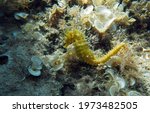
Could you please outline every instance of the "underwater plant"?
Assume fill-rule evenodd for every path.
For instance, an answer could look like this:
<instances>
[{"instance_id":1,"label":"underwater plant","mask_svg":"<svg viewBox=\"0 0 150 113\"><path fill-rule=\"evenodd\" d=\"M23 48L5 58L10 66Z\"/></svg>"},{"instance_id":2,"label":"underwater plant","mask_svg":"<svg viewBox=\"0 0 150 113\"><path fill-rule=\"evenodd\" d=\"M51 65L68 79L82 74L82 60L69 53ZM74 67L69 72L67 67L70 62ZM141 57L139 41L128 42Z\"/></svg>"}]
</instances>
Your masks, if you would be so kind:
<instances>
[{"instance_id":1,"label":"underwater plant","mask_svg":"<svg viewBox=\"0 0 150 113\"><path fill-rule=\"evenodd\" d=\"M66 31L65 36L65 46L63 47L67 47L71 44L73 44L73 45L75 49L75 53L76 53L78 58L82 61L88 63L86 64L95 65L101 64L101 65L107 62L113 55L117 54L118 51L126 46L126 44L124 43L120 43L120 44L116 46L105 55L99 58L97 58L94 54L94 53L90 48L85 38L85 35L80 31L76 29L72 29L74 30Z\"/></svg>"}]
</instances>

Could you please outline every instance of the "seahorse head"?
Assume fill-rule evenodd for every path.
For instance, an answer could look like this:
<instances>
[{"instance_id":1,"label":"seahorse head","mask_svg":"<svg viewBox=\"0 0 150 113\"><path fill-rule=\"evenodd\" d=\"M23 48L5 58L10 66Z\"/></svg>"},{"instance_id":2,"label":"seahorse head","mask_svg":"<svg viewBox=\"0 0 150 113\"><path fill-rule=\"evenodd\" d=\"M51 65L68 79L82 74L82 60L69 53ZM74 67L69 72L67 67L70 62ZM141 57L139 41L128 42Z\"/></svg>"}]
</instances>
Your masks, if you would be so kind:
<instances>
[{"instance_id":1,"label":"seahorse head","mask_svg":"<svg viewBox=\"0 0 150 113\"><path fill-rule=\"evenodd\" d=\"M64 43L65 43L64 47L66 48L67 47L71 44L75 42L75 41L79 41L82 37L83 34L81 33L82 32L76 29L72 29L74 30L66 30L65 35Z\"/></svg>"}]
</instances>

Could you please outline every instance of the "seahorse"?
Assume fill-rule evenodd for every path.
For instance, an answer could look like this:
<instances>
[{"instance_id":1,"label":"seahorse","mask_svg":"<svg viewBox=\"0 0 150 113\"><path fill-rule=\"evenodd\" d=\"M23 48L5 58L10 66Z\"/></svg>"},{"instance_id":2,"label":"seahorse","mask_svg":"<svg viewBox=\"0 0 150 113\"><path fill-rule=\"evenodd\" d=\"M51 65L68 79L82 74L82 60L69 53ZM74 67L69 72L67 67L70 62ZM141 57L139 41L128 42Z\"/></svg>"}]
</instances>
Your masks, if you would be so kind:
<instances>
[{"instance_id":1,"label":"seahorse","mask_svg":"<svg viewBox=\"0 0 150 113\"><path fill-rule=\"evenodd\" d=\"M94 54L94 53L90 48L87 41L86 40L85 36L82 32L77 29L72 29L74 30L67 30L65 34L65 44L64 46L65 48L71 44L73 44L74 48L75 48L75 52L78 58L84 62L91 65L95 65L102 64L102 65L108 61L113 55L117 54L117 52L121 49L127 45L124 43L120 43L120 44L116 46L105 55L99 58L97 58Z\"/></svg>"}]
</instances>

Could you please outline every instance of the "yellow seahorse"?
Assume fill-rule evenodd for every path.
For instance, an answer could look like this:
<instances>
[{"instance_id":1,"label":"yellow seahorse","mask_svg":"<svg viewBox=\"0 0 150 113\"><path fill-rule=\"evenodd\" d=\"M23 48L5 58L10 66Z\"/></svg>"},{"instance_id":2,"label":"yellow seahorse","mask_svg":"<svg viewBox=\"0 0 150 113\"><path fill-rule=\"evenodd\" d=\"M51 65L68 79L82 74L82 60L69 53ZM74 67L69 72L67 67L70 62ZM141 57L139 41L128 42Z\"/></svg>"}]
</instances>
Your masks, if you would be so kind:
<instances>
[{"instance_id":1,"label":"yellow seahorse","mask_svg":"<svg viewBox=\"0 0 150 113\"><path fill-rule=\"evenodd\" d=\"M70 44L74 44L73 45L75 49L75 53L76 53L78 58L84 62L88 63L86 64L94 65L103 64L107 62L113 55L117 54L118 51L122 48L126 46L126 44L124 43L120 43L120 44L116 46L105 55L99 58L96 57L93 52L90 48L85 38L85 35L80 31L76 29L72 29L74 30L66 31L65 36L65 46L63 47L66 47L70 45Z\"/></svg>"}]
</instances>

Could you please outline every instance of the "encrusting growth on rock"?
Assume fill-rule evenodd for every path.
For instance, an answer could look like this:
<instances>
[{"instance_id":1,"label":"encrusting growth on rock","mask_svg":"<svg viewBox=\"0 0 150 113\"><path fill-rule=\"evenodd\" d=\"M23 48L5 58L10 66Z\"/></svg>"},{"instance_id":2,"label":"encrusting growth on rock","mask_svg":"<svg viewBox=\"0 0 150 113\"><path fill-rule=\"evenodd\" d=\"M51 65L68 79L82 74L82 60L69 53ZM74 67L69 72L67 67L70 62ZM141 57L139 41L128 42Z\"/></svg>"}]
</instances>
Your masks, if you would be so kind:
<instances>
[{"instance_id":1,"label":"encrusting growth on rock","mask_svg":"<svg viewBox=\"0 0 150 113\"><path fill-rule=\"evenodd\" d=\"M125 47L127 45L124 43L120 43L120 44L116 46L105 55L99 58L97 58L94 54L94 53L90 48L85 38L85 35L80 31L76 29L72 29L74 30L66 31L65 36L65 46L63 47L67 47L71 44L73 44L74 48L75 48L75 52L78 58L82 61L88 64L92 65L96 65L100 64L100 65L105 63L121 49Z\"/></svg>"}]
</instances>

